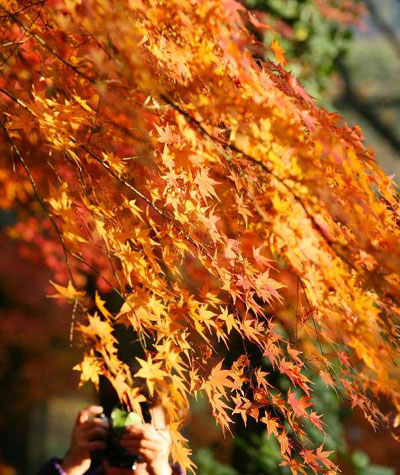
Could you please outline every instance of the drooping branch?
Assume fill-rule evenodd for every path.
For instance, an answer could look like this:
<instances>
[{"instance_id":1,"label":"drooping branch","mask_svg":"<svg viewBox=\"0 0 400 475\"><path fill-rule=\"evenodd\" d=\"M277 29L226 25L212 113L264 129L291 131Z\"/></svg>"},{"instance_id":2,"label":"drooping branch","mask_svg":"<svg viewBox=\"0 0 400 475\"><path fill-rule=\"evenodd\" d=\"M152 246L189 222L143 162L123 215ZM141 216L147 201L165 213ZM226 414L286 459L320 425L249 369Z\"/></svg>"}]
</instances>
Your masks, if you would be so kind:
<instances>
[{"instance_id":1,"label":"drooping branch","mask_svg":"<svg viewBox=\"0 0 400 475\"><path fill-rule=\"evenodd\" d=\"M306 215L310 220L322 239L331 250L333 255L340 258L350 269L357 270L353 262L337 249L340 244L330 239L323 231L310 210L302 199L288 183L284 179L280 177L264 163L247 154L241 150L232 143L228 143L217 137L215 137L206 130L206 127L189 114L163 94L162 99L186 118L190 124L194 125L200 131L203 136L208 138L217 148L218 152L230 165L232 161L228 154L225 153L225 148L245 158L254 165L258 167L265 173L275 178L293 197L297 203L299 203Z\"/></svg>"},{"instance_id":2,"label":"drooping branch","mask_svg":"<svg viewBox=\"0 0 400 475\"><path fill-rule=\"evenodd\" d=\"M72 283L75 285L75 280L69 263L67 247L66 247L63 234L57 224L53 216L49 211L44 201L40 195L34 178L31 173L26 163L17 146L16 146L9 133L6 126L3 121L0 121L0 125L6 137L9 142L12 149L23 167L30 182L36 199L50 221L57 235L62 247L64 255L65 263Z\"/></svg>"},{"instance_id":3,"label":"drooping branch","mask_svg":"<svg viewBox=\"0 0 400 475\"><path fill-rule=\"evenodd\" d=\"M55 49L48 45L44 39L39 35L33 32L18 18L17 13L14 13L9 10L0 2L0 8L4 11L6 16L9 17L27 33L31 36L41 45L66 66L72 70L81 77L93 84L95 83L94 79L90 77L83 72L78 68L63 58Z\"/></svg>"}]
</instances>

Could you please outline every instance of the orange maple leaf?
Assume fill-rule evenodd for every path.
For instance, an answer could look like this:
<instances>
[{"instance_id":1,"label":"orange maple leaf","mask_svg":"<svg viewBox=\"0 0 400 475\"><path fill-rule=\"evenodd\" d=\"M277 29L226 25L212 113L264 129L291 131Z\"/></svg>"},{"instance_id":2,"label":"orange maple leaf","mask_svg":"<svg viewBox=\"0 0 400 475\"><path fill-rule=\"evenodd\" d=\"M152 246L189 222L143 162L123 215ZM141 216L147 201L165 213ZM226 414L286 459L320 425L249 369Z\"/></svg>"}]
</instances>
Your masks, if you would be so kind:
<instances>
[{"instance_id":1,"label":"orange maple leaf","mask_svg":"<svg viewBox=\"0 0 400 475\"><path fill-rule=\"evenodd\" d=\"M276 438L278 435L278 428L280 427L280 423L278 422L278 418L271 418L267 412L265 412L265 416L263 416L260 420L260 422L262 422L266 424L268 437L272 434L274 434Z\"/></svg>"},{"instance_id":2,"label":"orange maple leaf","mask_svg":"<svg viewBox=\"0 0 400 475\"><path fill-rule=\"evenodd\" d=\"M273 51L276 59L280 65L284 66L288 63L287 62L284 55L285 51L281 46L277 40L276 40L271 44L271 48Z\"/></svg>"},{"instance_id":3,"label":"orange maple leaf","mask_svg":"<svg viewBox=\"0 0 400 475\"><path fill-rule=\"evenodd\" d=\"M214 196L218 201L219 199L213 186L221 183L210 177L208 173L210 169L202 168L196 175L194 182L198 187L201 195L203 199L207 202L207 198Z\"/></svg>"}]
</instances>

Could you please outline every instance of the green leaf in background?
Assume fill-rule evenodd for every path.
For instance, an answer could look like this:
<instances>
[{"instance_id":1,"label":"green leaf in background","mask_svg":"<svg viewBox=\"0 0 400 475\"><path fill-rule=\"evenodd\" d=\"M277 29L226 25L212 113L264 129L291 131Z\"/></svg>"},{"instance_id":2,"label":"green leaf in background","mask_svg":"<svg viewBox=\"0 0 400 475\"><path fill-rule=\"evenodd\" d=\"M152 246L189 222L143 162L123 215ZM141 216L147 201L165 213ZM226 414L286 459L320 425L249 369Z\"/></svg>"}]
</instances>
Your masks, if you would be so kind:
<instances>
[{"instance_id":1,"label":"green leaf in background","mask_svg":"<svg viewBox=\"0 0 400 475\"><path fill-rule=\"evenodd\" d=\"M395 475L395 473L394 469L386 467L378 466L369 466L359 472L359 475Z\"/></svg>"},{"instance_id":2,"label":"green leaf in background","mask_svg":"<svg viewBox=\"0 0 400 475\"><path fill-rule=\"evenodd\" d=\"M215 459L211 450L207 448L202 448L197 450L194 457L195 462L198 467L198 473L202 475L239 475L237 471L230 467L219 462Z\"/></svg>"},{"instance_id":3,"label":"green leaf in background","mask_svg":"<svg viewBox=\"0 0 400 475\"><path fill-rule=\"evenodd\" d=\"M327 17L323 15L314 0L246 0L245 3L249 9L263 12L268 15L268 23L277 25L277 31L282 30L282 36L279 40L286 53L285 55L289 61L288 69L298 78L309 94L313 96L320 105L328 106L322 93L329 87L331 77L336 68L336 61L346 53L352 34L349 27ZM262 39L268 47L276 37L276 32L266 30Z\"/></svg>"}]
</instances>

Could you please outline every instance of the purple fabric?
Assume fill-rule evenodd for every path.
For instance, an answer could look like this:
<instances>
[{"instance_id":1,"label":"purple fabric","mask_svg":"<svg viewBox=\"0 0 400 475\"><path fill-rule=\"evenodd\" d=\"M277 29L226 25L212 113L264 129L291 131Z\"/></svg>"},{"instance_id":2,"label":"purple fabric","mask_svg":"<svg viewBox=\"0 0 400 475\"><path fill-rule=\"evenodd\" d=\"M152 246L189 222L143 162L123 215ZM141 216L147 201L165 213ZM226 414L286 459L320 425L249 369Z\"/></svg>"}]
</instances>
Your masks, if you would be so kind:
<instances>
[{"instance_id":1,"label":"purple fabric","mask_svg":"<svg viewBox=\"0 0 400 475\"><path fill-rule=\"evenodd\" d=\"M183 472L181 468L178 464L174 464L176 465L172 465L173 475L183 475Z\"/></svg>"},{"instance_id":2,"label":"purple fabric","mask_svg":"<svg viewBox=\"0 0 400 475\"><path fill-rule=\"evenodd\" d=\"M62 460L58 458L54 457L46 462L41 468L38 473L38 475L66 475L60 464ZM102 475L102 469L100 466L94 467L91 466L86 473L88 475Z\"/></svg>"},{"instance_id":3,"label":"purple fabric","mask_svg":"<svg viewBox=\"0 0 400 475\"><path fill-rule=\"evenodd\" d=\"M39 471L37 475L66 475L60 464L61 464L61 459L53 457L44 464ZM85 472L85 475L102 475L103 471L101 466L93 467L91 466L87 472ZM183 475L183 471L178 464L174 464L176 465L172 465L173 475Z\"/></svg>"},{"instance_id":4,"label":"purple fabric","mask_svg":"<svg viewBox=\"0 0 400 475\"><path fill-rule=\"evenodd\" d=\"M52 458L46 462L40 469L38 473L38 475L64 475L65 473L61 467L60 464L60 459L56 458Z\"/></svg>"}]
</instances>

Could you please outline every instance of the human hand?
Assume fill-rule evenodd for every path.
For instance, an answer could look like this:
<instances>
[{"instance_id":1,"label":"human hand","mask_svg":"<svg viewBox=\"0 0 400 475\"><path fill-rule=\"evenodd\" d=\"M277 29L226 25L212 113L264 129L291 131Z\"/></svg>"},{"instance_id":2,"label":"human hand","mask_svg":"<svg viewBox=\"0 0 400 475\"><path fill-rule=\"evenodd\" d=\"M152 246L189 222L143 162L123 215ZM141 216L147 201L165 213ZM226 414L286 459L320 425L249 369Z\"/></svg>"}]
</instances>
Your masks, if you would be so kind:
<instances>
[{"instance_id":1,"label":"human hand","mask_svg":"<svg viewBox=\"0 0 400 475\"><path fill-rule=\"evenodd\" d=\"M89 469L91 462L91 452L97 450L105 450L105 443L101 440L106 438L108 433L108 424L105 422L95 417L101 414L104 409L100 406L91 406L79 412L72 432L70 446L68 451L61 464L63 469L67 475L82 475Z\"/></svg>"},{"instance_id":2,"label":"human hand","mask_svg":"<svg viewBox=\"0 0 400 475\"><path fill-rule=\"evenodd\" d=\"M169 464L170 442L171 444L170 435L167 429L162 429L156 430L154 426L150 424L140 424L126 427L125 433L120 442L123 447L130 452L141 456L146 463L146 469L150 475L172 475L172 470Z\"/></svg>"}]
</instances>

